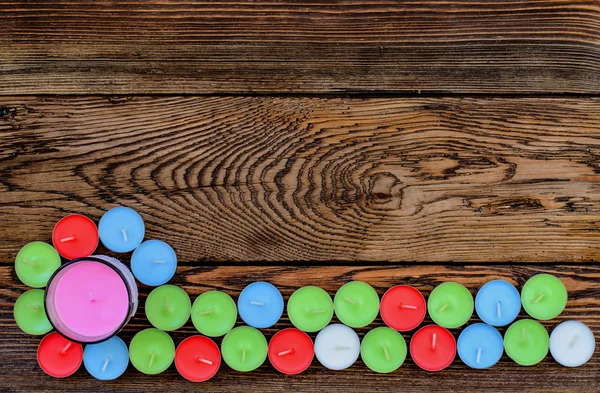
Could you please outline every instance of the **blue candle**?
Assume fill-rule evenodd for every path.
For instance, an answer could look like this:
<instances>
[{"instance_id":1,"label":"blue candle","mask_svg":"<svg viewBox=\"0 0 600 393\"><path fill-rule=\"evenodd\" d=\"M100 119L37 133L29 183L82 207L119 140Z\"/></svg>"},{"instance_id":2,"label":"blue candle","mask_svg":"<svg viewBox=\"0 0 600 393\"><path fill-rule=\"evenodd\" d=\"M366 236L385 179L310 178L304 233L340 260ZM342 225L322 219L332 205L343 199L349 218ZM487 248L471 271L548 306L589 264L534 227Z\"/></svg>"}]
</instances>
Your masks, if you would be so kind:
<instances>
[{"instance_id":1,"label":"blue candle","mask_svg":"<svg viewBox=\"0 0 600 393\"><path fill-rule=\"evenodd\" d=\"M165 242L158 240L150 240L144 242L138 247L134 251L131 258L131 268L137 280L146 285L151 286L159 286L164 284L172 278L176 270L177 264L177 258L173 249Z\"/></svg>"},{"instance_id":2,"label":"blue candle","mask_svg":"<svg viewBox=\"0 0 600 393\"><path fill-rule=\"evenodd\" d=\"M112 380L117 378L124 373L129 363L129 357L127 345L119 337L115 336L108 340L97 344L90 344L85 347L83 358L83 362L86 369L93 377L99 380Z\"/></svg>"},{"instance_id":3,"label":"blue candle","mask_svg":"<svg viewBox=\"0 0 600 393\"><path fill-rule=\"evenodd\" d=\"M494 280L487 283L481 287L476 296L475 303L475 308L478 315L481 320L486 323L493 326L505 326L513 322L517 317L521 308L521 298L517 289L509 282L502 280Z\"/></svg>"},{"instance_id":4,"label":"blue candle","mask_svg":"<svg viewBox=\"0 0 600 393\"><path fill-rule=\"evenodd\" d=\"M462 331L457 342L457 351L459 356L464 363L471 368L480 369L489 368L499 361L503 353L503 340L501 335L495 327L482 323L476 323L469 326Z\"/></svg>"},{"instance_id":5,"label":"blue candle","mask_svg":"<svg viewBox=\"0 0 600 393\"><path fill-rule=\"evenodd\" d=\"M144 237L145 229L144 223L141 217L137 212L130 208L124 207L115 207L104 214L100 220L98 228L100 240L109 249L116 252L128 252L134 250L142 241Z\"/></svg>"},{"instance_id":6,"label":"blue candle","mask_svg":"<svg viewBox=\"0 0 600 393\"><path fill-rule=\"evenodd\" d=\"M283 313L284 303L282 295L276 287L269 283L265 282L255 282L245 287L240 295L238 301L238 309L241 319L248 325L257 328L267 328L274 325L279 319Z\"/></svg>"}]
</instances>

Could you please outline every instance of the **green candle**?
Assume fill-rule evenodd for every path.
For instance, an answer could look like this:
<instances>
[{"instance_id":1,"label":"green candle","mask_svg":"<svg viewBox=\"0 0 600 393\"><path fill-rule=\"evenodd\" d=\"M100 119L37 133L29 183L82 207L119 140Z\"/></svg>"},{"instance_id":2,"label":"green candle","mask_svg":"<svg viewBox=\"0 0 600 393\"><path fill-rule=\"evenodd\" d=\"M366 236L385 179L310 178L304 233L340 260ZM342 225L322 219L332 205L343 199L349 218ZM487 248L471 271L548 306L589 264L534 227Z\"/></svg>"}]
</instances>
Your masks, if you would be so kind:
<instances>
[{"instance_id":1,"label":"green candle","mask_svg":"<svg viewBox=\"0 0 600 393\"><path fill-rule=\"evenodd\" d=\"M504 347L507 354L510 358L520 365L529 366L539 363L547 354L549 349L549 336L547 331L539 322L525 318L514 323L506 330L504 338Z\"/></svg>"},{"instance_id":2,"label":"green candle","mask_svg":"<svg viewBox=\"0 0 600 393\"><path fill-rule=\"evenodd\" d=\"M289 299L287 306L287 312L291 322L295 327L306 332L316 332L322 329L329 324L333 316L333 303L330 295L324 289L314 286L305 286L295 291Z\"/></svg>"},{"instance_id":3,"label":"green candle","mask_svg":"<svg viewBox=\"0 0 600 393\"><path fill-rule=\"evenodd\" d=\"M352 281L342 286L337 292L334 298L334 304L335 314L342 323L353 328L357 328L366 326L372 322L377 316L379 312L379 298L377 292L369 284L359 281Z\"/></svg>"},{"instance_id":4,"label":"green candle","mask_svg":"<svg viewBox=\"0 0 600 393\"><path fill-rule=\"evenodd\" d=\"M156 288L149 294L145 304L145 312L148 320L156 328L167 331L172 331L181 327L187 322L190 317L191 307L191 302L189 297L185 291L179 287L174 285L163 285Z\"/></svg>"},{"instance_id":5,"label":"green candle","mask_svg":"<svg viewBox=\"0 0 600 393\"><path fill-rule=\"evenodd\" d=\"M246 372L254 370L263 364L267 356L268 346L267 341L263 334L258 330L252 327L246 326L240 326L229 331L223 339L221 346L221 350L224 361L228 366L237 371Z\"/></svg>"},{"instance_id":6,"label":"green candle","mask_svg":"<svg viewBox=\"0 0 600 393\"><path fill-rule=\"evenodd\" d=\"M42 288L46 286L49 279L52 275L61 265L61 259L57 251L53 247L48 244L43 242L36 241L26 244L19 252L15 260L15 269L19 280L29 287L38 288Z\"/></svg>"},{"instance_id":7,"label":"green candle","mask_svg":"<svg viewBox=\"0 0 600 393\"><path fill-rule=\"evenodd\" d=\"M41 335L49 332L52 328L45 311L44 302L44 291L40 289L32 289L21 294L15 303L13 312L15 320L20 329L29 334L34 335Z\"/></svg>"},{"instance_id":8,"label":"green candle","mask_svg":"<svg viewBox=\"0 0 600 393\"><path fill-rule=\"evenodd\" d=\"M222 336L231 330L236 323L237 315L237 308L233 299L226 293L219 291L209 291L200 295L194 302L192 308L192 321L196 329L201 333L210 337L218 337Z\"/></svg>"},{"instance_id":9,"label":"green candle","mask_svg":"<svg viewBox=\"0 0 600 393\"><path fill-rule=\"evenodd\" d=\"M521 294L521 301L526 312L532 317L539 320L549 320L554 318L560 314L565 308L567 301L567 291L561 280L554 276L549 274L539 274L530 278L523 287Z\"/></svg>"},{"instance_id":10,"label":"green candle","mask_svg":"<svg viewBox=\"0 0 600 393\"><path fill-rule=\"evenodd\" d=\"M405 340L401 334L395 330L387 327L378 327L368 332L364 337L361 343L360 351L363 362L372 370L379 373L388 373L397 370L403 363L407 354L407 346Z\"/></svg>"},{"instance_id":11,"label":"green candle","mask_svg":"<svg viewBox=\"0 0 600 393\"><path fill-rule=\"evenodd\" d=\"M166 332L152 328L139 331L133 338L129 347L129 354L131 362L136 369L145 374L157 374L163 372L170 366L174 359L175 353L175 346L173 340Z\"/></svg>"},{"instance_id":12,"label":"green candle","mask_svg":"<svg viewBox=\"0 0 600 393\"><path fill-rule=\"evenodd\" d=\"M446 328L456 328L462 326L469 320L473 313L474 307L474 302L473 297L469 290L459 283L453 282L446 282L437 286L431 293L429 297L427 306L429 314L434 322L439 325Z\"/></svg>"}]
</instances>

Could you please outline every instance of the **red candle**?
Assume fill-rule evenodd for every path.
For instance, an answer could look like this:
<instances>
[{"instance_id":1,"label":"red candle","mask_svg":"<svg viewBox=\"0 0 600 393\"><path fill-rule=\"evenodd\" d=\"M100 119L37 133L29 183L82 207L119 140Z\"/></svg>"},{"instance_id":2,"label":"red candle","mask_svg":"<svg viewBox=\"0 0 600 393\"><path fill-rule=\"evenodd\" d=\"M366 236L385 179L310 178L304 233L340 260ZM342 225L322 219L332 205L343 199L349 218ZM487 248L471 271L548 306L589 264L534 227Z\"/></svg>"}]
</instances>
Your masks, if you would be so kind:
<instances>
[{"instance_id":1,"label":"red candle","mask_svg":"<svg viewBox=\"0 0 600 393\"><path fill-rule=\"evenodd\" d=\"M413 287L408 285L399 285L389 289L382 298L380 307L380 311L383 321L391 328L400 331L408 331L416 328L424 319L426 312L426 303L424 298L420 291Z\"/></svg>"},{"instance_id":2,"label":"red candle","mask_svg":"<svg viewBox=\"0 0 600 393\"><path fill-rule=\"evenodd\" d=\"M416 332L413 336L410 343L410 349L411 357L418 366L427 371L438 371L445 368L451 364L456 354L456 342L452 334L446 329L437 325L427 325Z\"/></svg>"},{"instance_id":3,"label":"red candle","mask_svg":"<svg viewBox=\"0 0 600 393\"><path fill-rule=\"evenodd\" d=\"M294 328L287 328L276 333L270 340L268 350L268 356L271 363L279 372L286 374L296 374L300 373L308 368L312 362L314 355L314 346L310 337L304 332Z\"/></svg>"},{"instance_id":4,"label":"red candle","mask_svg":"<svg viewBox=\"0 0 600 393\"><path fill-rule=\"evenodd\" d=\"M56 378L64 378L73 374L81 365L83 358L83 349L82 345L68 340L55 331L45 336L42 340L39 345L37 354L38 362L43 371L49 375Z\"/></svg>"},{"instance_id":5,"label":"red candle","mask_svg":"<svg viewBox=\"0 0 600 393\"><path fill-rule=\"evenodd\" d=\"M52 236L53 244L60 255L68 259L72 259L90 256L97 248L99 236L97 227L91 219L82 215L74 214L65 217L58 221L54 228Z\"/></svg>"},{"instance_id":6,"label":"red candle","mask_svg":"<svg viewBox=\"0 0 600 393\"><path fill-rule=\"evenodd\" d=\"M215 342L209 338L204 336L196 335L184 339L179 345L175 354L175 364L176 368L181 375L188 380L194 382L203 382L213 377L217 372L220 366L221 361L221 357L219 349Z\"/></svg>"}]
</instances>

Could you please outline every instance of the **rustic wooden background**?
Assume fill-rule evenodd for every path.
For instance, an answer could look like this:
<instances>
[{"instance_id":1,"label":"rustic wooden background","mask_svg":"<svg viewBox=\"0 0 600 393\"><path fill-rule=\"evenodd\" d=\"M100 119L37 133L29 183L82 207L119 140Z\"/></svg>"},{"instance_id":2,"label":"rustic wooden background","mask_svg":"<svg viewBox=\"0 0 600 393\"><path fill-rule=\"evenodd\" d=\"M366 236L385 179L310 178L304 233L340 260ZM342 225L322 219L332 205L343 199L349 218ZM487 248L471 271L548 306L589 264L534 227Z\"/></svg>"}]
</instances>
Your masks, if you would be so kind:
<instances>
[{"instance_id":1,"label":"rustic wooden background","mask_svg":"<svg viewBox=\"0 0 600 393\"><path fill-rule=\"evenodd\" d=\"M368 281L382 294L388 287L407 282L428 293L441 281L456 280L474 291L489 279L504 278L520 286L533 274L547 272L560 276L570 292L566 311L555 320L544 323L550 329L563 319L582 319L600 337L600 0L447 0L234 1L104 0L0 0L0 282L0 391L5 392L292 391L362 392L369 391L507 391L600 391L600 361L597 354L583 367L567 370L548 357L536 367L519 367L505 357L491 370L473 371L457 360L445 372L421 372L410 359L390 376L371 373L360 361L344 372L327 371L316 362L301 376L278 375L268 363L253 373L233 373L225 364L215 378L201 385L184 381L173 367L159 376L146 376L130 368L122 378L106 384L92 379L83 369L64 381L47 377L36 364L38 338L20 333L12 317L13 302L26 288L17 281L12 263L19 248L32 240L49 241L54 222L68 213L82 213L96 220L109 208L122 203L140 211L147 223L147 237L164 239L175 247L181 263L174 281L194 297L208 289L221 289L235 296L251 281L268 280L280 287L286 298L300 285L317 284L331 293L351 279ZM122 335L127 340L147 325L142 308ZM176 343L195 332L191 323L173 334ZM290 324L286 316L275 328L265 330L267 337Z\"/></svg>"}]
</instances>

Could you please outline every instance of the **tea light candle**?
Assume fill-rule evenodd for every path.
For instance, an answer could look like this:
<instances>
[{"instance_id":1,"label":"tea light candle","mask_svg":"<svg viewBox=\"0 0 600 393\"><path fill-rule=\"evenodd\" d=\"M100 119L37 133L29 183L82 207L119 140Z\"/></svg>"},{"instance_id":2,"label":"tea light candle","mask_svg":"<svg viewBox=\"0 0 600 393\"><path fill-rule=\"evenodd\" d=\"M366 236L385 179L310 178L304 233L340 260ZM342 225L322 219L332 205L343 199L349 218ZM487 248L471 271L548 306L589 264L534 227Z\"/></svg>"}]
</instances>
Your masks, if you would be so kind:
<instances>
[{"instance_id":1,"label":"tea light candle","mask_svg":"<svg viewBox=\"0 0 600 393\"><path fill-rule=\"evenodd\" d=\"M491 367L499 361L503 353L503 340L501 335L495 327L482 323L476 323L466 327L459 336L457 344L458 354L463 363L472 368L479 369L483 369Z\"/></svg>"},{"instance_id":2,"label":"tea light candle","mask_svg":"<svg viewBox=\"0 0 600 393\"><path fill-rule=\"evenodd\" d=\"M191 315L194 327L201 333L210 337L219 337L224 335L234 327L237 317L237 308L233 299L226 293L219 291L209 291L203 293L196 298L192 306Z\"/></svg>"},{"instance_id":3,"label":"tea light candle","mask_svg":"<svg viewBox=\"0 0 600 393\"><path fill-rule=\"evenodd\" d=\"M588 326L578 321L571 320L563 322L556 326L550 335L549 346L551 354L556 361L563 366L572 367L577 367L586 363L593 355L595 348L595 341L593 333Z\"/></svg>"},{"instance_id":4,"label":"tea light candle","mask_svg":"<svg viewBox=\"0 0 600 393\"><path fill-rule=\"evenodd\" d=\"M132 365L140 372L151 375L160 373L166 370L172 364L175 354L175 346L173 340L166 332L152 328L148 328L137 333L133 338L129 347L129 354Z\"/></svg>"},{"instance_id":5,"label":"tea light candle","mask_svg":"<svg viewBox=\"0 0 600 393\"><path fill-rule=\"evenodd\" d=\"M411 286L405 285L399 285L393 287L386 291L381 300L380 310L383 321L391 328L400 331L409 331L419 326L422 322L426 314L426 303L424 298L420 291Z\"/></svg>"},{"instance_id":6,"label":"tea light candle","mask_svg":"<svg viewBox=\"0 0 600 393\"><path fill-rule=\"evenodd\" d=\"M329 324L333 316L333 302L330 295L324 289L314 286L306 286L296 290L289 298L287 306L287 313L292 324L297 328L306 332L316 332L322 329Z\"/></svg>"},{"instance_id":7,"label":"tea light candle","mask_svg":"<svg viewBox=\"0 0 600 393\"><path fill-rule=\"evenodd\" d=\"M549 320L558 316L565 308L567 301L567 291L561 280L554 276L549 274L539 274L530 278L525 284L522 289L521 298L525 311L532 317L539 320Z\"/></svg>"},{"instance_id":8,"label":"tea light candle","mask_svg":"<svg viewBox=\"0 0 600 393\"><path fill-rule=\"evenodd\" d=\"M43 338L38 347L37 356L38 362L42 370L47 374L55 378L65 378L75 373L82 363L83 355L83 349L81 345L73 342L63 337L58 332L53 332Z\"/></svg>"},{"instance_id":9,"label":"tea light candle","mask_svg":"<svg viewBox=\"0 0 600 393\"><path fill-rule=\"evenodd\" d=\"M50 278L61 265L61 258L57 251L47 243L37 241L29 243L22 248L18 253L15 260L15 269L17 276L21 282L30 287L35 288L42 288L46 286Z\"/></svg>"},{"instance_id":10,"label":"tea light candle","mask_svg":"<svg viewBox=\"0 0 600 393\"><path fill-rule=\"evenodd\" d=\"M243 289L238 299L238 308L240 316L247 325L257 328L267 328L273 326L279 319L283 313L284 305L283 297L277 288L271 284L266 282L254 282Z\"/></svg>"},{"instance_id":11,"label":"tea light candle","mask_svg":"<svg viewBox=\"0 0 600 393\"><path fill-rule=\"evenodd\" d=\"M315 355L320 363L327 368L333 370L342 370L351 366L358 358L360 351L360 339L354 330L347 326L342 324L331 324L324 328L317 334L314 347Z\"/></svg>"},{"instance_id":12,"label":"tea light candle","mask_svg":"<svg viewBox=\"0 0 600 393\"><path fill-rule=\"evenodd\" d=\"M460 284L455 282L446 282L437 286L431 293L428 300L428 312L434 322L439 325L446 328L456 328L462 326L469 320L473 313L474 307L473 297L467 288Z\"/></svg>"},{"instance_id":13,"label":"tea light candle","mask_svg":"<svg viewBox=\"0 0 600 393\"><path fill-rule=\"evenodd\" d=\"M177 267L177 258L173 249L165 242L158 240L149 240L140 244L134 251L131 258L131 266L134 276L142 283L149 286L157 286L162 285L169 281L173 276Z\"/></svg>"},{"instance_id":14,"label":"tea light candle","mask_svg":"<svg viewBox=\"0 0 600 393\"><path fill-rule=\"evenodd\" d=\"M100 343L87 345L84 350L83 355L83 362L86 369L90 375L99 380L113 380L121 376L125 371L129 363L129 355L127 346L122 339L114 335L112 338Z\"/></svg>"},{"instance_id":15,"label":"tea light candle","mask_svg":"<svg viewBox=\"0 0 600 393\"><path fill-rule=\"evenodd\" d=\"M245 372L253 371L262 365L267 358L268 346L267 342L263 334L258 330L249 326L239 326L228 332L223 339L221 346L221 350L223 359L228 366L236 371Z\"/></svg>"},{"instance_id":16,"label":"tea light candle","mask_svg":"<svg viewBox=\"0 0 600 393\"><path fill-rule=\"evenodd\" d=\"M268 358L275 369L284 374L297 374L302 372L310 366L314 356L314 347L311 338L301 330L292 328L288 328L278 332L271 338L268 348Z\"/></svg>"},{"instance_id":17,"label":"tea light candle","mask_svg":"<svg viewBox=\"0 0 600 393\"><path fill-rule=\"evenodd\" d=\"M92 220L85 216L77 214L71 214L59 220L53 229L52 238L53 244L59 254L68 259L73 259L92 255L96 249L98 245L99 234L96 225Z\"/></svg>"},{"instance_id":18,"label":"tea light candle","mask_svg":"<svg viewBox=\"0 0 600 393\"><path fill-rule=\"evenodd\" d=\"M52 327L46 315L44 305L44 291L40 289L34 289L25 292L19 296L14 306L13 313L16 322L20 329L26 333L33 335L40 335L48 333L52 328Z\"/></svg>"},{"instance_id":19,"label":"tea light candle","mask_svg":"<svg viewBox=\"0 0 600 393\"><path fill-rule=\"evenodd\" d=\"M373 287L366 283L359 281L352 281L339 288L334 298L334 308L337 318L343 323L348 326L356 328L363 327L368 325L375 320L379 312L379 298L377 293Z\"/></svg>"},{"instance_id":20,"label":"tea light candle","mask_svg":"<svg viewBox=\"0 0 600 393\"><path fill-rule=\"evenodd\" d=\"M105 246L112 251L117 252L128 252L133 250L140 245L144 237L145 231L144 223L140 215L132 209L127 207L115 207L106 212L101 218L98 227L100 239Z\"/></svg>"},{"instance_id":21,"label":"tea light candle","mask_svg":"<svg viewBox=\"0 0 600 393\"><path fill-rule=\"evenodd\" d=\"M372 370L379 373L389 373L398 369L403 363L406 357L407 351L406 341L399 332L388 327L378 327L368 332L363 338L360 351L363 362Z\"/></svg>"},{"instance_id":22,"label":"tea light candle","mask_svg":"<svg viewBox=\"0 0 600 393\"><path fill-rule=\"evenodd\" d=\"M502 280L492 280L481 287L478 292L475 299L475 309L480 319L484 322L492 326L505 326L513 322L517 317L521 308L521 298L517 289L509 282Z\"/></svg>"},{"instance_id":23,"label":"tea light candle","mask_svg":"<svg viewBox=\"0 0 600 393\"><path fill-rule=\"evenodd\" d=\"M84 343L93 343L103 341L115 335L129 320L135 313L137 309L138 299L137 287L133 276L127 267L114 258L103 256L93 256L71 261L61 266L50 280L47 289L45 301L45 307L50 323L63 335L73 341Z\"/></svg>"},{"instance_id":24,"label":"tea light candle","mask_svg":"<svg viewBox=\"0 0 600 393\"><path fill-rule=\"evenodd\" d=\"M221 364L221 358L219 349L213 340L207 337L197 335L186 338L182 341L177 348L175 355L175 366L179 373L186 379L192 382L203 382L208 380L216 374Z\"/></svg>"},{"instance_id":25,"label":"tea light candle","mask_svg":"<svg viewBox=\"0 0 600 393\"><path fill-rule=\"evenodd\" d=\"M151 291L146 300L145 307L146 317L151 324L158 329L166 331L171 331L179 329L189 320L191 311L191 302L187 293L179 287L174 285L162 285Z\"/></svg>"},{"instance_id":26,"label":"tea light candle","mask_svg":"<svg viewBox=\"0 0 600 393\"><path fill-rule=\"evenodd\" d=\"M456 352L456 342L452 334L446 329L440 326L434 325L427 325L416 332L413 336L410 343L410 350L411 356L415 363L421 368L427 371L438 371L442 370L450 365L454 359Z\"/></svg>"},{"instance_id":27,"label":"tea light candle","mask_svg":"<svg viewBox=\"0 0 600 393\"><path fill-rule=\"evenodd\" d=\"M534 365L538 363L547 355L549 347L549 337L547 331L539 322L525 318L514 323L506 330L504 338L504 347L507 355L518 364L526 366Z\"/></svg>"}]
</instances>

